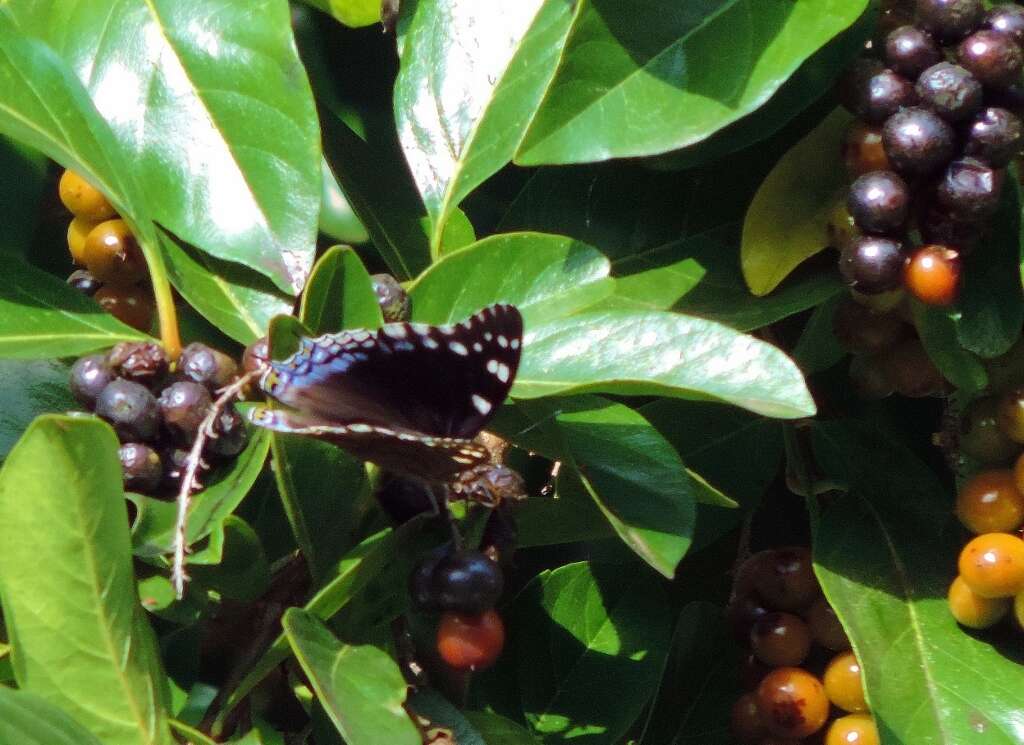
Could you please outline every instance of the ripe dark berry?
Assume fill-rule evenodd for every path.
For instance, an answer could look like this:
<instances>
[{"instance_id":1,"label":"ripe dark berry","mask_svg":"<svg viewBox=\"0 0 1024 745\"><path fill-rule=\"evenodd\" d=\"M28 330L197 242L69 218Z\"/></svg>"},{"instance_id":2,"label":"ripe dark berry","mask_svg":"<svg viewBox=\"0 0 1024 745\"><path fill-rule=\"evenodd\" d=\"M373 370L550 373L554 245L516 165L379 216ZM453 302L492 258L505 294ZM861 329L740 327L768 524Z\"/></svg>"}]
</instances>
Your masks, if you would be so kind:
<instances>
[{"instance_id":1,"label":"ripe dark berry","mask_svg":"<svg viewBox=\"0 0 1024 745\"><path fill-rule=\"evenodd\" d=\"M153 394L142 385L126 380L116 379L107 385L97 398L95 410L98 415L111 423L121 440L127 442L137 441L149 442L155 439L159 431L159 404Z\"/></svg>"},{"instance_id":2,"label":"ripe dark berry","mask_svg":"<svg viewBox=\"0 0 1024 745\"><path fill-rule=\"evenodd\" d=\"M108 364L116 371L119 377L150 385L164 377L168 371L169 361L162 347L156 343L148 342L123 342L114 346L108 354L107 359Z\"/></svg>"},{"instance_id":3,"label":"ripe dark berry","mask_svg":"<svg viewBox=\"0 0 1024 745\"><path fill-rule=\"evenodd\" d=\"M771 607L778 610L794 611L807 607L819 594L820 588L813 570L811 553L807 548L798 546L770 550L755 570L753 576L753 587L761 598Z\"/></svg>"},{"instance_id":4,"label":"ripe dark berry","mask_svg":"<svg viewBox=\"0 0 1024 745\"><path fill-rule=\"evenodd\" d=\"M865 104L868 87L868 82L872 77L885 69L883 64L876 59L868 57L858 57L842 74L837 84L837 94L840 102L845 109L856 116L860 116Z\"/></svg>"},{"instance_id":5,"label":"ripe dark berry","mask_svg":"<svg viewBox=\"0 0 1024 745\"><path fill-rule=\"evenodd\" d=\"M104 285L95 293L94 298L103 309L122 322L138 330L149 331L155 310L151 294L137 287L127 287Z\"/></svg>"},{"instance_id":6,"label":"ripe dark berry","mask_svg":"<svg viewBox=\"0 0 1024 745\"><path fill-rule=\"evenodd\" d=\"M745 643L749 641L750 630L757 620L763 617L771 612L762 600L753 592L737 592L731 599L727 607L727 615L730 625L737 640Z\"/></svg>"},{"instance_id":7,"label":"ripe dark berry","mask_svg":"<svg viewBox=\"0 0 1024 745\"><path fill-rule=\"evenodd\" d=\"M843 250L840 257L840 271L849 286L859 292L867 294L876 294L894 289L900 285L904 258L902 242L894 239L880 236L860 236L851 241Z\"/></svg>"},{"instance_id":8,"label":"ripe dark berry","mask_svg":"<svg viewBox=\"0 0 1024 745\"><path fill-rule=\"evenodd\" d=\"M982 24L983 28L1003 33L1011 37L1018 43L1024 44L1024 8L1014 4L1006 3L993 6L985 15Z\"/></svg>"},{"instance_id":9,"label":"ripe dark berry","mask_svg":"<svg viewBox=\"0 0 1024 745\"><path fill-rule=\"evenodd\" d=\"M390 476L378 489L375 495L380 506L393 522L397 524L403 524L417 515L432 511L434 507L434 503L426 485L418 481L398 476Z\"/></svg>"},{"instance_id":10,"label":"ripe dark berry","mask_svg":"<svg viewBox=\"0 0 1024 745\"><path fill-rule=\"evenodd\" d=\"M885 69L869 77L866 82L859 109L857 114L867 122L879 124L898 111L917 103L918 95L913 84L908 80L892 70Z\"/></svg>"},{"instance_id":11,"label":"ripe dark berry","mask_svg":"<svg viewBox=\"0 0 1024 745\"><path fill-rule=\"evenodd\" d=\"M842 157L849 173L855 177L871 171L881 171L890 170L890 165L882 143L882 131L880 127L857 121L852 124L844 135L842 146Z\"/></svg>"},{"instance_id":12,"label":"ripe dark berry","mask_svg":"<svg viewBox=\"0 0 1024 745\"><path fill-rule=\"evenodd\" d=\"M120 285L129 285L146 277L147 269L145 258L136 240L127 224L122 219L112 219L100 223L87 235L84 247L84 263L93 275L102 282Z\"/></svg>"},{"instance_id":13,"label":"ripe dark berry","mask_svg":"<svg viewBox=\"0 0 1024 745\"><path fill-rule=\"evenodd\" d=\"M192 381L181 381L172 384L162 391L159 398L160 410L166 425L185 442L190 442L195 436L203 419L207 416L211 403L210 394L206 387Z\"/></svg>"},{"instance_id":14,"label":"ripe dark berry","mask_svg":"<svg viewBox=\"0 0 1024 745\"><path fill-rule=\"evenodd\" d=\"M163 483L166 488L171 489L177 489L181 479L187 466L187 462L190 452L188 448L170 448L162 452L161 458L163 465ZM201 464L201 470L205 470L205 464Z\"/></svg>"},{"instance_id":15,"label":"ripe dark berry","mask_svg":"<svg viewBox=\"0 0 1024 745\"><path fill-rule=\"evenodd\" d=\"M227 385L237 376L238 370L236 362L229 356L204 344L196 342L188 345L182 352L178 362L178 372L186 379L206 386L211 390L216 390Z\"/></svg>"},{"instance_id":16,"label":"ripe dark berry","mask_svg":"<svg viewBox=\"0 0 1024 745\"><path fill-rule=\"evenodd\" d=\"M970 35L961 42L957 50L958 59L961 65L972 73L974 77L984 85L996 88L1006 87L1019 81L1021 72L1024 67L1024 53L1011 36L993 30L980 30Z\"/></svg>"},{"instance_id":17,"label":"ripe dark berry","mask_svg":"<svg viewBox=\"0 0 1024 745\"><path fill-rule=\"evenodd\" d=\"M73 364L70 374L70 391L78 402L90 410L94 409L98 397L108 384L116 378L115 374L106 361L106 356L101 354L95 354L80 358Z\"/></svg>"},{"instance_id":18,"label":"ripe dark berry","mask_svg":"<svg viewBox=\"0 0 1024 745\"><path fill-rule=\"evenodd\" d=\"M73 171L67 169L61 176L58 188L61 201L75 216L96 222L112 218L116 213L114 208L102 193L83 179L80 175Z\"/></svg>"},{"instance_id":19,"label":"ripe dark berry","mask_svg":"<svg viewBox=\"0 0 1024 745\"><path fill-rule=\"evenodd\" d=\"M912 339L900 343L885 355L885 362L896 386L897 392L907 397L916 398L940 394L945 388L945 379L928 355L919 339Z\"/></svg>"},{"instance_id":20,"label":"ripe dark berry","mask_svg":"<svg viewBox=\"0 0 1024 745\"><path fill-rule=\"evenodd\" d=\"M220 412L214 421L213 430L217 437L210 439L207 447L210 453L221 458L232 458L238 455L244 448L248 440L248 435L243 418L232 407Z\"/></svg>"},{"instance_id":21,"label":"ripe dark berry","mask_svg":"<svg viewBox=\"0 0 1024 745\"><path fill-rule=\"evenodd\" d=\"M883 128L883 145L887 156L895 169L905 174L920 175L932 172L947 164L954 154L955 142L954 131L949 124L933 112L920 108L910 108L897 113L888 119Z\"/></svg>"},{"instance_id":22,"label":"ripe dark berry","mask_svg":"<svg viewBox=\"0 0 1024 745\"><path fill-rule=\"evenodd\" d=\"M389 274L376 274L371 276L374 291L381 309L384 321L389 323L393 322L408 321L410 317L411 303L409 296L394 277Z\"/></svg>"},{"instance_id":23,"label":"ripe dark berry","mask_svg":"<svg viewBox=\"0 0 1024 745\"><path fill-rule=\"evenodd\" d=\"M493 561L478 551L465 551L442 559L434 570L434 584L438 606L443 610L469 614L481 613L495 606L503 590L503 576L500 567Z\"/></svg>"},{"instance_id":24,"label":"ripe dark berry","mask_svg":"<svg viewBox=\"0 0 1024 745\"><path fill-rule=\"evenodd\" d=\"M800 738L812 735L824 726L829 714L829 701L819 680L803 669L792 667L783 667L772 671L762 681L757 690L758 702L764 722L770 731L779 736Z\"/></svg>"},{"instance_id":25,"label":"ripe dark berry","mask_svg":"<svg viewBox=\"0 0 1024 745\"><path fill-rule=\"evenodd\" d=\"M918 0L916 6L918 25L943 41L956 41L969 33L981 22L983 11L981 0Z\"/></svg>"},{"instance_id":26,"label":"ripe dark berry","mask_svg":"<svg viewBox=\"0 0 1024 745\"><path fill-rule=\"evenodd\" d=\"M957 247L962 255L969 253L976 245L981 235L982 226L978 223L953 214L948 210L937 204L931 203L924 210L918 221L918 227L925 241L931 244L937 244Z\"/></svg>"},{"instance_id":27,"label":"ripe dark berry","mask_svg":"<svg viewBox=\"0 0 1024 745\"><path fill-rule=\"evenodd\" d=\"M101 288L102 284L87 270L76 270L67 278L67 282L70 286L88 296L92 296Z\"/></svg>"},{"instance_id":28,"label":"ripe dark berry","mask_svg":"<svg viewBox=\"0 0 1024 745\"><path fill-rule=\"evenodd\" d=\"M152 493L159 486L163 473L163 469L160 457L153 449L143 443L126 443L119 448L119 455L123 474L125 490L143 493Z\"/></svg>"},{"instance_id":29,"label":"ripe dark berry","mask_svg":"<svg viewBox=\"0 0 1024 745\"><path fill-rule=\"evenodd\" d=\"M834 610L823 596L812 604L807 614L807 622L813 638L816 643L832 651L842 651L850 648L850 641Z\"/></svg>"},{"instance_id":30,"label":"ripe dark berry","mask_svg":"<svg viewBox=\"0 0 1024 745\"><path fill-rule=\"evenodd\" d=\"M958 432L958 445L962 454L987 464L1007 463L1019 450L1019 446L1003 434L999 428L997 419L999 399L995 397L985 397L973 401L967 408L960 421Z\"/></svg>"},{"instance_id":31,"label":"ripe dark berry","mask_svg":"<svg viewBox=\"0 0 1024 745\"><path fill-rule=\"evenodd\" d=\"M969 220L979 220L989 216L997 209L1002 189L1004 172L993 168L974 158L964 158L951 162L940 179L936 193L937 202L952 214L958 217Z\"/></svg>"},{"instance_id":32,"label":"ripe dark berry","mask_svg":"<svg viewBox=\"0 0 1024 745\"><path fill-rule=\"evenodd\" d=\"M842 348L853 354L875 354L891 348L905 335L906 325L898 314L892 312L878 313L850 298L844 298L837 308L833 318L833 331Z\"/></svg>"},{"instance_id":33,"label":"ripe dark berry","mask_svg":"<svg viewBox=\"0 0 1024 745\"><path fill-rule=\"evenodd\" d=\"M959 292L961 269L960 255L956 250L940 245L925 245L916 250L909 258L904 269L904 286L912 295L925 304L935 306L948 306L955 302Z\"/></svg>"},{"instance_id":34,"label":"ripe dark berry","mask_svg":"<svg viewBox=\"0 0 1024 745\"><path fill-rule=\"evenodd\" d=\"M966 155L978 158L995 168L1001 168L1007 165L1012 158L1019 153L1024 142L1024 128L1019 117L1004 108L989 107L981 111L974 120L969 131L964 151Z\"/></svg>"},{"instance_id":35,"label":"ripe dark berry","mask_svg":"<svg viewBox=\"0 0 1024 745\"><path fill-rule=\"evenodd\" d=\"M806 659L811 647L811 635L806 623L795 614L776 612L767 615L755 622L751 630L750 639L751 649L760 661L769 667L798 666Z\"/></svg>"},{"instance_id":36,"label":"ripe dark berry","mask_svg":"<svg viewBox=\"0 0 1024 745\"><path fill-rule=\"evenodd\" d=\"M414 608L424 611L440 611L434 573L440 560L446 555L448 549L447 545L441 549L435 550L417 562L409 576L409 595Z\"/></svg>"},{"instance_id":37,"label":"ripe dark berry","mask_svg":"<svg viewBox=\"0 0 1024 745\"><path fill-rule=\"evenodd\" d=\"M270 360L269 343L269 337L264 336L248 345L245 349L243 354L242 361L243 370L247 373L262 369L268 365Z\"/></svg>"},{"instance_id":38,"label":"ripe dark berry","mask_svg":"<svg viewBox=\"0 0 1024 745\"><path fill-rule=\"evenodd\" d=\"M916 79L921 72L942 60L942 50L930 34L914 26L906 25L893 30L886 38L885 47L885 58L890 67L909 79Z\"/></svg>"},{"instance_id":39,"label":"ripe dark berry","mask_svg":"<svg viewBox=\"0 0 1024 745\"><path fill-rule=\"evenodd\" d=\"M848 194L847 207L857 226L862 232L879 233L891 233L899 231L906 221L910 200L909 190L904 180L893 171L874 171L863 175L856 179L851 186Z\"/></svg>"},{"instance_id":40,"label":"ripe dark berry","mask_svg":"<svg viewBox=\"0 0 1024 745\"><path fill-rule=\"evenodd\" d=\"M964 67L946 62L940 62L921 73L915 87L920 100L920 105L932 111L941 117L951 122L959 122L970 118L981 108L983 101L983 91L981 83Z\"/></svg>"},{"instance_id":41,"label":"ripe dark berry","mask_svg":"<svg viewBox=\"0 0 1024 745\"><path fill-rule=\"evenodd\" d=\"M500 655L505 642L505 631L503 622L495 610L489 610L478 616L472 616L455 613L445 613L441 618L437 633L437 649L442 659L451 667L458 670L477 670L490 667Z\"/></svg>"},{"instance_id":42,"label":"ripe dark berry","mask_svg":"<svg viewBox=\"0 0 1024 745\"><path fill-rule=\"evenodd\" d=\"M749 693L740 697L732 707L730 719L730 729L737 741L744 744L757 745L769 733L762 720L756 695Z\"/></svg>"}]
</instances>

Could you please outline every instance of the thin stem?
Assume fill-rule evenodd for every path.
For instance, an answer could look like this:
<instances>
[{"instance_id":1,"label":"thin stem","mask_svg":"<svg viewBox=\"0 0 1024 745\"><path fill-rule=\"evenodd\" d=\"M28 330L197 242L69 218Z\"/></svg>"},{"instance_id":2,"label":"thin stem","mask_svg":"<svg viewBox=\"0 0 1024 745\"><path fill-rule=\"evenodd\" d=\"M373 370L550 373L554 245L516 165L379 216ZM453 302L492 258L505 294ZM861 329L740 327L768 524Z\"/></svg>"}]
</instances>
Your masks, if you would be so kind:
<instances>
[{"instance_id":1,"label":"thin stem","mask_svg":"<svg viewBox=\"0 0 1024 745\"><path fill-rule=\"evenodd\" d=\"M175 360L179 357L182 347L173 293L162 254L158 245L151 245L150 240L139 240L148 268L158 317L160 338L168 359ZM152 233L155 240L159 240L156 227Z\"/></svg>"}]
</instances>

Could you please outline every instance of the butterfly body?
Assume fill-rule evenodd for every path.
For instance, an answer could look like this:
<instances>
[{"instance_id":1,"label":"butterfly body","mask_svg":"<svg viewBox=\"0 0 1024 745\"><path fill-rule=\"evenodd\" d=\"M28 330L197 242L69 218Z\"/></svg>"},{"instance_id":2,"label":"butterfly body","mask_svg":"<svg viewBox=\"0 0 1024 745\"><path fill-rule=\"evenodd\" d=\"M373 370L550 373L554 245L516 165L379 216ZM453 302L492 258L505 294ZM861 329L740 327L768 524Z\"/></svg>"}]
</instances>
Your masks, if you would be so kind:
<instances>
[{"instance_id":1,"label":"butterfly body","mask_svg":"<svg viewBox=\"0 0 1024 745\"><path fill-rule=\"evenodd\" d=\"M353 330L302 340L299 350L286 360L272 363L260 381L264 392L287 408L258 409L251 415L255 424L278 431L303 434L333 442L360 458L397 472L442 483L487 459L487 451L472 442L506 398L517 371L521 351L522 319L515 306L500 304L485 308L461 324L438 326L410 323L389 323L377 331Z\"/></svg>"}]
</instances>

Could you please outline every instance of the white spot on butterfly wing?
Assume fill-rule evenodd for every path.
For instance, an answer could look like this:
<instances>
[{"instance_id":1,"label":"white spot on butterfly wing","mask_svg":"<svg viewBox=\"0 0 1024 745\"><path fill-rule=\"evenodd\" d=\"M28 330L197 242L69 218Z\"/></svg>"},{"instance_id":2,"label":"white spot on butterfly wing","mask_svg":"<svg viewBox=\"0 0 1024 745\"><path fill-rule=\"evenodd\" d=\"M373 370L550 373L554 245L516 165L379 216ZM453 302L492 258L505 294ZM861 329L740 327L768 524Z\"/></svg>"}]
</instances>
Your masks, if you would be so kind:
<instances>
[{"instance_id":1,"label":"white spot on butterfly wing","mask_svg":"<svg viewBox=\"0 0 1024 745\"><path fill-rule=\"evenodd\" d=\"M477 342L474 342L472 346L474 351L478 353L482 352L483 348L481 343Z\"/></svg>"},{"instance_id":2,"label":"white spot on butterfly wing","mask_svg":"<svg viewBox=\"0 0 1024 745\"><path fill-rule=\"evenodd\" d=\"M425 347L429 349L437 349L439 346L438 342L431 337L426 335L422 337L422 342Z\"/></svg>"},{"instance_id":3,"label":"white spot on butterfly wing","mask_svg":"<svg viewBox=\"0 0 1024 745\"><path fill-rule=\"evenodd\" d=\"M510 348L514 350L515 350L519 349L520 345L520 340L517 338L515 338L510 341Z\"/></svg>"},{"instance_id":4,"label":"white spot on butterfly wing","mask_svg":"<svg viewBox=\"0 0 1024 745\"><path fill-rule=\"evenodd\" d=\"M510 375L510 369L508 365L503 363L497 365L496 375L502 383L508 382Z\"/></svg>"},{"instance_id":5,"label":"white spot on butterfly wing","mask_svg":"<svg viewBox=\"0 0 1024 745\"><path fill-rule=\"evenodd\" d=\"M497 335L497 341L498 345L502 348L508 348L508 342L507 338L503 335Z\"/></svg>"},{"instance_id":6,"label":"white spot on butterfly wing","mask_svg":"<svg viewBox=\"0 0 1024 745\"><path fill-rule=\"evenodd\" d=\"M487 361L486 366L486 370L492 374L497 374L499 364L497 360L492 358Z\"/></svg>"},{"instance_id":7,"label":"white spot on butterfly wing","mask_svg":"<svg viewBox=\"0 0 1024 745\"><path fill-rule=\"evenodd\" d=\"M489 413L493 407L491 403L485 398L477 394L473 394L471 398L473 405L481 415L485 415Z\"/></svg>"},{"instance_id":8,"label":"white spot on butterfly wing","mask_svg":"<svg viewBox=\"0 0 1024 745\"><path fill-rule=\"evenodd\" d=\"M407 331L404 324L388 324L382 327L383 333L394 339L404 339L407 335Z\"/></svg>"},{"instance_id":9,"label":"white spot on butterfly wing","mask_svg":"<svg viewBox=\"0 0 1024 745\"><path fill-rule=\"evenodd\" d=\"M469 351L465 345L457 341L453 341L448 344L449 349L456 354L462 356L468 356Z\"/></svg>"},{"instance_id":10,"label":"white spot on butterfly wing","mask_svg":"<svg viewBox=\"0 0 1024 745\"><path fill-rule=\"evenodd\" d=\"M361 433L370 433L375 429L371 425L359 423L355 423L348 426L352 432Z\"/></svg>"}]
</instances>

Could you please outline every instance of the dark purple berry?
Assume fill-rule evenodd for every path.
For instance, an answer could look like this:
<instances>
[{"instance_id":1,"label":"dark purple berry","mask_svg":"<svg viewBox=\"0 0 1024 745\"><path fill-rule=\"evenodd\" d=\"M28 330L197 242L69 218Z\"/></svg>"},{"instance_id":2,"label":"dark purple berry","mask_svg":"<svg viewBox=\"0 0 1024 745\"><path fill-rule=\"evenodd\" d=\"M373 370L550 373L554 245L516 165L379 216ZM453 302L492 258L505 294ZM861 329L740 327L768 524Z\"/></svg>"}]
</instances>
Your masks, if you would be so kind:
<instances>
[{"instance_id":1,"label":"dark purple berry","mask_svg":"<svg viewBox=\"0 0 1024 745\"><path fill-rule=\"evenodd\" d=\"M917 17L917 25L943 41L955 41L969 34L981 21L984 9L980 0L918 0L916 5Z\"/></svg>"},{"instance_id":2,"label":"dark purple berry","mask_svg":"<svg viewBox=\"0 0 1024 745\"><path fill-rule=\"evenodd\" d=\"M942 52L940 47L928 33L916 27L908 25L893 30L888 36L885 43L885 56L890 67L907 78L914 79L924 70L942 60Z\"/></svg>"},{"instance_id":3,"label":"dark purple berry","mask_svg":"<svg viewBox=\"0 0 1024 745\"><path fill-rule=\"evenodd\" d=\"M972 158L965 158L951 162L943 174L936 191L938 203L952 214L968 220L977 220L989 216L997 209L1003 183L1003 172L994 169L982 162Z\"/></svg>"},{"instance_id":4,"label":"dark purple berry","mask_svg":"<svg viewBox=\"0 0 1024 745\"><path fill-rule=\"evenodd\" d=\"M921 72L916 85L916 90L919 97L921 106L929 109L948 121L955 122L962 121L971 117L981 108L983 100L983 90L980 82L965 68L946 62L941 62Z\"/></svg>"},{"instance_id":5,"label":"dark purple berry","mask_svg":"<svg viewBox=\"0 0 1024 745\"><path fill-rule=\"evenodd\" d=\"M984 85L994 88L1006 87L1019 81L1024 64L1024 53L1011 36L1000 32L989 30L981 30L970 35L960 43L957 53L960 64Z\"/></svg>"},{"instance_id":6,"label":"dark purple berry","mask_svg":"<svg viewBox=\"0 0 1024 745\"><path fill-rule=\"evenodd\" d=\"M394 277L389 274L376 274L371 276L372 285L382 312L384 321L388 323L393 322L408 321L410 317L411 303L409 296Z\"/></svg>"},{"instance_id":7,"label":"dark purple berry","mask_svg":"<svg viewBox=\"0 0 1024 745\"><path fill-rule=\"evenodd\" d=\"M220 412L214 421L213 431L216 436L208 441L207 447L212 455L222 458L232 458L238 455L245 447L248 437L243 418L232 407Z\"/></svg>"},{"instance_id":8,"label":"dark purple berry","mask_svg":"<svg viewBox=\"0 0 1024 745\"><path fill-rule=\"evenodd\" d=\"M185 441L190 442L195 436L203 420L209 412L211 404L211 397L207 387L191 381L180 381L172 384L162 391L159 398L160 409L165 423L169 429Z\"/></svg>"},{"instance_id":9,"label":"dark purple berry","mask_svg":"<svg viewBox=\"0 0 1024 745\"><path fill-rule=\"evenodd\" d=\"M441 557L437 555L431 554L418 562L414 567L409 577L409 596L414 607L422 611L440 611L434 580L434 572Z\"/></svg>"},{"instance_id":10,"label":"dark purple berry","mask_svg":"<svg viewBox=\"0 0 1024 745\"><path fill-rule=\"evenodd\" d=\"M903 245L900 241L890 238L878 236L860 236L850 241L840 254L840 270L844 278L852 289L865 294L876 294L897 288L901 284L904 261Z\"/></svg>"},{"instance_id":11,"label":"dark purple berry","mask_svg":"<svg viewBox=\"0 0 1024 745\"><path fill-rule=\"evenodd\" d=\"M86 295L91 297L102 287L102 283L93 276L88 270L82 269L74 271L67 279L67 282L70 286Z\"/></svg>"},{"instance_id":12,"label":"dark purple berry","mask_svg":"<svg viewBox=\"0 0 1024 745\"><path fill-rule=\"evenodd\" d=\"M884 65L876 59L867 57L856 58L841 76L837 84L837 94L841 105L851 113L860 116L865 104L868 87L868 83L871 78L885 69Z\"/></svg>"},{"instance_id":13,"label":"dark purple berry","mask_svg":"<svg viewBox=\"0 0 1024 745\"><path fill-rule=\"evenodd\" d=\"M980 238L981 228L977 222L969 221L952 214L947 210L936 204L929 204L919 217L918 224L922 236L927 243L940 245L955 246L962 255L969 253L975 246Z\"/></svg>"},{"instance_id":14,"label":"dark purple berry","mask_svg":"<svg viewBox=\"0 0 1024 745\"><path fill-rule=\"evenodd\" d=\"M1018 154L1024 141L1024 130L1020 118L1003 108L990 107L985 109L979 114L971 125L964 151L966 155L978 158L997 168L1001 168L1008 164L1012 158Z\"/></svg>"},{"instance_id":15,"label":"dark purple berry","mask_svg":"<svg viewBox=\"0 0 1024 745\"><path fill-rule=\"evenodd\" d=\"M122 441L127 442L139 441L144 442L151 442L158 436L160 422L159 405L155 396L145 387L135 382L119 379L115 379L104 388L96 400L96 413L111 424Z\"/></svg>"},{"instance_id":16,"label":"dark purple berry","mask_svg":"<svg viewBox=\"0 0 1024 745\"><path fill-rule=\"evenodd\" d=\"M202 343L191 343L182 352L178 362L178 370L183 378L206 386L212 390L216 390L229 384L236 377L238 372L237 365L231 357Z\"/></svg>"},{"instance_id":17,"label":"dark purple berry","mask_svg":"<svg viewBox=\"0 0 1024 745\"><path fill-rule=\"evenodd\" d=\"M180 485L180 481L186 469L190 452L189 448L171 448L164 451L161 457L163 465L163 486L169 490L177 490ZM204 461L200 463L199 472L205 471L207 467Z\"/></svg>"},{"instance_id":18,"label":"dark purple berry","mask_svg":"<svg viewBox=\"0 0 1024 745\"><path fill-rule=\"evenodd\" d=\"M418 481L398 476L390 476L378 488L375 495L381 508L395 524L402 524L420 514L433 511L434 503L426 485Z\"/></svg>"},{"instance_id":19,"label":"dark purple berry","mask_svg":"<svg viewBox=\"0 0 1024 745\"><path fill-rule=\"evenodd\" d=\"M503 575L500 566L479 551L464 551L442 559L435 568L433 574L433 583L438 604L442 610L471 614L479 614L494 607L501 595L503 588Z\"/></svg>"},{"instance_id":20,"label":"dark purple berry","mask_svg":"<svg viewBox=\"0 0 1024 745\"><path fill-rule=\"evenodd\" d=\"M910 200L909 190L904 180L898 175L890 171L876 171L862 175L853 182L848 193L847 207L860 231L871 233L890 233L898 231L906 221Z\"/></svg>"},{"instance_id":21,"label":"dark purple berry","mask_svg":"<svg viewBox=\"0 0 1024 745\"><path fill-rule=\"evenodd\" d=\"M1017 43L1024 44L1024 8L1014 4L1006 3L993 6L985 15L982 24L983 28L988 29L1006 34L1013 38Z\"/></svg>"},{"instance_id":22,"label":"dark purple berry","mask_svg":"<svg viewBox=\"0 0 1024 745\"><path fill-rule=\"evenodd\" d=\"M242 363L243 370L247 373L259 370L267 366L270 360L269 343L269 337L264 336L248 345L243 352Z\"/></svg>"},{"instance_id":23,"label":"dark purple berry","mask_svg":"<svg viewBox=\"0 0 1024 745\"><path fill-rule=\"evenodd\" d=\"M78 359L71 368L69 386L72 394L79 403L90 410L94 409L98 397L105 387L116 378L115 374L106 361L106 356L102 354L95 354Z\"/></svg>"},{"instance_id":24,"label":"dark purple berry","mask_svg":"<svg viewBox=\"0 0 1024 745\"><path fill-rule=\"evenodd\" d=\"M141 443L127 443L120 446L119 454L123 475L125 489L130 491L144 493L151 493L156 490L160 483L163 473L163 467L159 455L150 447Z\"/></svg>"},{"instance_id":25,"label":"dark purple berry","mask_svg":"<svg viewBox=\"0 0 1024 745\"><path fill-rule=\"evenodd\" d=\"M169 361L162 347L158 344L151 342L123 342L114 346L108 354L107 361L120 377L150 386L159 381L166 375L169 365Z\"/></svg>"},{"instance_id":26,"label":"dark purple berry","mask_svg":"<svg viewBox=\"0 0 1024 745\"><path fill-rule=\"evenodd\" d=\"M916 104L918 96L912 83L892 70L885 69L868 78L858 115L869 123L882 123L891 115L902 109Z\"/></svg>"},{"instance_id":27,"label":"dark purple berry","mask_svg":"<svg viewBox=\"0 0 1024 745\"><path fill-rule=\"evenodd\" d=\"M905 174L922 175L932 172L946 165L955 153L955 135L951 125L932 112L921 108L909 108L895 114L883 126L883 146L887 156L895 169Z\"/></svg>"}]
</instances>

